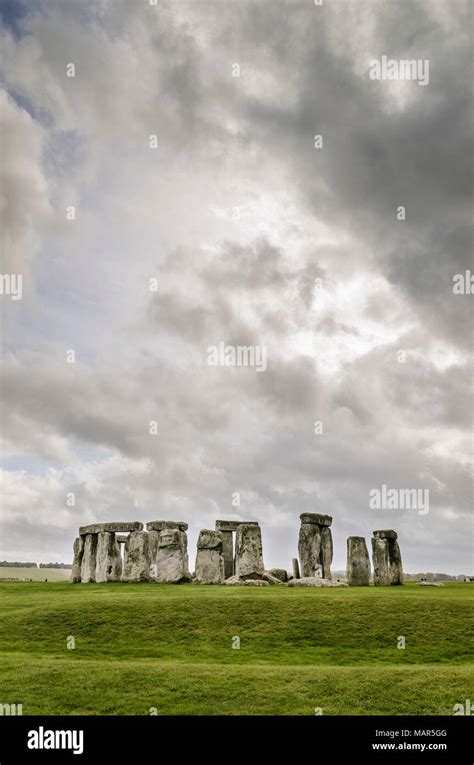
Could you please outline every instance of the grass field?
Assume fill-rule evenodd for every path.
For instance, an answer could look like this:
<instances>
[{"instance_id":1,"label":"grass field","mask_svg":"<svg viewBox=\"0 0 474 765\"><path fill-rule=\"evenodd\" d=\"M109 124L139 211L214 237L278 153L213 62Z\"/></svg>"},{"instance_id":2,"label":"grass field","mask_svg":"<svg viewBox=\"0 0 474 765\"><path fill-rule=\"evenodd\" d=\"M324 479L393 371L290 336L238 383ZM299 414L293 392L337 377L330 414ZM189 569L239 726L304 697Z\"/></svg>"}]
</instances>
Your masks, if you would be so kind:
<instances>
[{"instance_id":1,"label":"grass field","mask_svg":"<svg viewBox=\"0 0 474 765\"><path fill-rule=\"evenodd\" d=\"M313 715L319 706L325 715L346 714L452 714L454 704L474 698L473 627L474 587L468 584L448 584L443 588L420 587L410 584L400 588L294 589L283 587L256 588L142 584L72 585L66 583L0 582L0 703L23 703L23 714L111 714L146 715L155 707L158 714L242 714ZM406 649L397 649L398 636L405 636ZM75 651L67 648L68 635L75 638ZM234 636L240 637L240 650L232 649Z\"/></svg>"},{"instance_id":2,"label":"grass field","mask_svg":"<svg viewBox=\"0 0 474 765\"><path fill-rule=\"evenodd\" d=\"M46 578L48 581L67 581L71 575L71 571L66 569L55 569L20 567L12 567L2 566L0 569L0 580L5 579L32 579L35 581L45 581Z\"/></svg>"}]
</instances>

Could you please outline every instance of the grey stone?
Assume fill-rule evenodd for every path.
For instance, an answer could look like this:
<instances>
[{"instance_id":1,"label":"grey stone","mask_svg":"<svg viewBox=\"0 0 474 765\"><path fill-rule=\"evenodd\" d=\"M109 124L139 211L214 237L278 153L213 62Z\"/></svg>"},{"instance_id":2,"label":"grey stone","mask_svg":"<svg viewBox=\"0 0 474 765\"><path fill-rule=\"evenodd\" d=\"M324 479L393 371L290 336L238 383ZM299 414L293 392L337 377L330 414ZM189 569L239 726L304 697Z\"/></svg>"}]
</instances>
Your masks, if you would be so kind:
<instances>
[{"instance_id":1,"label":"grey stone","mask_svg":"<svg viewBox=\"0 0 474 765\"><path fill-rule=\"evenodd\" d=\"M156 561L157 572L156 581L162 583L181 583L186 581L190 581L190 574L188 568L187 543L186 533L177 528L173 529L162 529L159 534Z\"/></svg>"},{"instance_id":2,"label":"grey stone","mask_svg":"<svg viewBox=\"0 0 474 765\"><path fill-rule=\"evenodd\" d=\"M81 583L81 567L83 555L84 547L84 536L80 536L75 539L73 547L74 556L70 580L71 583Z\"/></svg>"},{"instance_id":3,"label":"grey stone","mask_svg":"<svg viewBox=\"0 0 474 765\"><path fill-rule=\"evenodd\" d=\"M148 533L149 555L149 571L151 579L156 580L157 574L157 566L156 561L158 546L159 531L155 530L149 530Z\"/></svg>"},{"instance_id":4,"label":"grey stone","mask_svg":"<svg viewBox=\"0 0 474 765\"><path fill-rule=\"evenodd\" d=\"M444 587L444 584L439 582L426 581L422 581L420 582L415 582L416 587L417 586L427 586Z\"/></svg>"},{"instance_id":5,"label":"grey stone","mask_svg":"<svg viewBox=\"0 0 474 765\"><path fill-rule=\"evenodd\" d=\"M331 529L327 526L321 527L320 563L322 567L322 578L331 580L331 565L333 557L333 546Z\"/></svg>"},{"instance_id":6,"label":"grey stone","mask_svg":"<svg viewBox=\"0 0 474 765\"><path fill-rule=\"evenodd\" d=\"M267 573L278 579L282 582L286 582L288 579L288 572L284 569L275 568L274 569L270 569Z\"/></svg>"},{"instance_id":7,"label":"grey stone","mask_svg":"<svg viewBox=\"0 0 474 765\"><path fill-rule=\"evenodd\" d=\"M239 525L236 534L235 574L241 578L255 574L260 575L264 573L263 553L262 548L261 531L259 525Z\"/></svg>"},{"instance_id":8,"label":"grey stone","mask_svg":"<svg viewBox=\"0 0 474 765\"><path fill-rule=\"evenodd\" d=\"M384 539L395 539L395 541L398 537L397 532L393 530L375 530L377 531L373 531L373 536L376 537Z\"/></svg>"},{"instance_id":9,"label":"grey stone","mask_svg":"<svg viewBox=\"0 0 474 765\"><path fill-rule=\"evenodd\" d=\"M350 536L347 540L347 568L346 572L349 586L368 586L370 578L370 562L369 555L364 537Z\"/></svg>"},{"instance_id":10,"label":"grey stone","mask_svg":"<svg viewBox=\"0 0 474 765\"><path fill-rule=\"evenodd\" d=\"M284 582L280 579L272 575L269 571L265 571L262 575L262 579L267 582L271 585L282 585L283 583Z\"/></svg>"},{"instance_id":11,"label":"grey stone","mask_svg":"<svg viewBox=\"0 0 474 765\"><path fill-rule=\"evenodd\" d=\"M391 536L386 536L388 532L384 531L385 536L380 536L380 532L372 538L373 565L374 571L374 585L378 586L399 585L403 585L403 571L400 550L397 539L392 536L397 532L390 532Z\"/></svg>"},{"instance_id":12,"label":"grey stone","mask_svg":"<svg viewBox=\"0 0 474 765\"><path fill-rule=\"evenodd\" d=\"M268 581L253 579L247 579L241 583L245 586L256 586L260 587L265 586L269 586L269 582Z\"/></svg>"},{"instance_id":13,"label":"grey stone","mask_svg":"<svg viewBox=\"0 0 474 765\"><path fill-rule=\"evenodd\" d=\"M330 526L332 523L332 517L327 515L314 513L303 513L299 516L302 523L310 523L315 524L321 527L326 526Z\"/></svg>"},{"instance_id":14,"label":"grey stone","mask_svg":"<svg viewBox=\"0 0 474 765\"><path fill-rule=\"evenodd\" d=\"M132 582L138 582L149 581L150 577L149 571L150 567L148 533L145 531L133 531L130 534L125 545L124 552L123 574L122 577L123 581Z\"/></svg>"},{"instance_id":15,"label":"grey stone","mask_svg":"<svg viewBox=\"0 0 474 765\"><path fill-rule=\"evenodd\" d=\"M225 531L236 532L240 524L241 525L257 525L258 527L258 522L253 521L231 520L216 520L215 525L216 530Z\"/></svg>"},{"instance_id":16,"label":"grey stone","mask_svg":"<svg viewBox=\"0 0 474 765\"><path fill-rule=\"evenodd\" d=\"M103 523L87 525L79 528L79 535L96 534L102 532L126 532L139 531L143 530L143 523L139 522L111 522L107 523Z\"/></svg>"},{"instance_id":17,"label":"grey stone","mask_svg":"<svg viewBox=\"0 0 474 765\"><path fill-rule=\"evenodd\" d=\"M181 531L188 531L188 524L184 522L176 521L172 521L158 520L156 521L151 521L146 524L147 531L161 531L165 529L178 529Z\"/></svg>"},{"instance_id":18,"label":"grey stone","mask_svg":"<svg viewBox=\"0 0 474 765\"><path fill-rule=\"evenodd\" d=\"M84 545L81 566L81 582L86 583L95 582L96 562L96 555L98 539L98 535L92 533L84 535Z\"/></svg>"},{"instance_id":19,"label":"grey stone","mask_svg":"<svg viewBox=\"0 0 474 765\"><path fill-rule=\"evenodd\" d=\"M300 571L299 562L297 558L293 558L292 561L292 575L293 579L299 579L300 577Z\"/></svg>"},{"instance_id":20,"label":"grey stone","mask_svg":"<svg viewBox=\"0 0 474 765\"><path fill-rule=\"evenodd\" d=\"M302 577L313 577L320 559L321 534L318 526L312 523L302 523L300 529L299 535L298 550L301 567L301 573Z\"/></svg>"},{"instance_id":21,"label":"grey stone","mask_svg":"<svg viewBox=\"0 0 474 765\"><path fill-rule=\"evenodd\" d=\"M226 585L233 586L237 585L241 585L243 583L241 579L237 576L235 575L230 576L232 577L226 578L226 579L224 583Z\"/></svg>"},{"instance_id":22,"label":"grey stone","mask_svg":"<svg viewBox=\"0 0 474 765\"><path fill-rule=\"evenodd\" d=\"M226 579L234 575L234 559L233 538L232 531L221 530L222 544L222 550L224 562L225 576Z\"/></svg>"},{"instance_id":23,"label":"grey stone","mask_svg":"<svg viewBox=\"0 0 474 765\"><path fill-rule=\"evenodd\" d=\"M224 559L222 553L222 534L218 531L206 530L202 530L199 535L197 544L196 571L195 570L196 579L199 584L223 584L225 580Z\"/></svg>"},{"instance_id":24,"label":"grey stone","mask_svg":"<svg viewBox=\"0 0 474 765\"><path fill-rule=\"evenodd\" d=\"M304 577L299 579L293 579L288 583L287 587L311 587L320 588L341 587L345 587L349 586L344 582L336 581L317 577Z\"/></svg>"},{"instance_id":25,"label":"grey stone","mask_svg":"<svg viewBox=\"0 0 474 765\"><path fill-rule=\"evenodd\" d=\"M98 540L96 552L96 566L95 581L98 583L113 581L120 581L122 576L122 561L119 544L117 543L113 532L100 532L98 535Z\"/></svg>"}]
</instances>

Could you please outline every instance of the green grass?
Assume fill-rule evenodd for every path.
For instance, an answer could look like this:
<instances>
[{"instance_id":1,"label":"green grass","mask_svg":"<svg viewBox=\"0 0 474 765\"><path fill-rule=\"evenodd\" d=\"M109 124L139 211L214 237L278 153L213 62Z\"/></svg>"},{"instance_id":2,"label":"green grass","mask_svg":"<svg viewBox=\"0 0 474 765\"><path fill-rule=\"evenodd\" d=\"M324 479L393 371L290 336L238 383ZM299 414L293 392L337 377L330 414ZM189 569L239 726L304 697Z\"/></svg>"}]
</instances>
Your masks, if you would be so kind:
<instances>
[{"instance_id":1,"label":"green grass","mask_svg":"<svg viewBox=\"0 0 474 765\"><path fill-rule=\"evenodd\" d=\"M66 581L70 578L71 571L66 569L52 569L25 567L6 567L0 567L0 580L5 579L32 579L35 581L44 581L46 580L55 582L58 581Z\"/></svg>"},{"instance_id":2,"label":"green grass","mask_svg":"<svg viewBox=\"0 0 474 765\"><path fill-rule=\"evenodd\" d=\"M256 588L118 584L86 585L0 582L0 702L23 704L23 714L147 714L155 706L159 714L314 714L315 707L322 707L324 714L451 714L454 704L474 697L474 677L472 623L474 588L467 584L448 584L443 588L422 588L410 584L399 588L293 589L282 587ZM67 637L74 635L76 650L67 650ZM240 636L240 650L232 650L232 636ZM397 638L403 634L407 648L397 650Z\"/></svg>"}]
</instances>

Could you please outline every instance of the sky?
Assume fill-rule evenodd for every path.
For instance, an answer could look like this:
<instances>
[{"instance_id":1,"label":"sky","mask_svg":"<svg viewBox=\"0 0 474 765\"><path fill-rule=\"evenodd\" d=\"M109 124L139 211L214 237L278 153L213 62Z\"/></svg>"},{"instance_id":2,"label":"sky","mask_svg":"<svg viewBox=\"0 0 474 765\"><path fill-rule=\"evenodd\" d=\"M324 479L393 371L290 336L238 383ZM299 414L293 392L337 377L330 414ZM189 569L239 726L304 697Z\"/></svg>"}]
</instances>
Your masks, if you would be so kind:
<instances>
[{"instance_id":1,"label":"sky","mask_svg":"<svg viewBox=\"0 0 474 765\"><path fill-rule=\"evenodd\" d=\"M472 475L472 293L453 289L458 276L472 270L472 5L464 0L304 1L264 0L63 0L2 0L0 103L1 133L1 275L22 275L21 300L3 288L1 303L1 460L0 560L70 561L79 525L110 520L180 520L188 522L191 570L198 530L213 527L216 518L260 521L266 565L290 568L297 551L300 512L331 514L335 569L345 568L347 536L364 536L369 544L373 529L396 528L405 570L473 574ZM429 62L429 81L370 78L370 62L382 58ZM220 345L265 349L266 367L209 365L208 348ZM429 495L429 507L371 507L371 492L383 487Z\"/></svg>"}]
</instances>

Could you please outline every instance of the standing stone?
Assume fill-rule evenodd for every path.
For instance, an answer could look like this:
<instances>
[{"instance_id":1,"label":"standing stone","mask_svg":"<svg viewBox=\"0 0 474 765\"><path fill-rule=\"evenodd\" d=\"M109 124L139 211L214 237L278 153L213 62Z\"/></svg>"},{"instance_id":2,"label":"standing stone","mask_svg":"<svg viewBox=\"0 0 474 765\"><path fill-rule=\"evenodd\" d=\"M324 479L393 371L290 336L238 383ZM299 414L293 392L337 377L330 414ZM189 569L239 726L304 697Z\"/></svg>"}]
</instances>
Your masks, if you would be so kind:
<instances>
[{"instance_id":1,"label":"standing stone","mask_svg":"<svg viewBox=\"0 0 474 765\"><path fill-rule=\"evenodd\" d=\"M399 585L403 584L403 571L400 551L397 539L397 533L392 530L379 530L373 532L372 544L374 576L374 585L378 586Z\"/></svg>"},{"instance_id":2,"label":"standing stone","mask_svg":"<svg viewBox=\"0 0 474 765\"><path fill-rule=\"evenodd\" d=\"M99 532L96 554L96 567L95 580L97 583L113 581L120 581L122 576L122 562L119 543L117 543L114 532Z\"/></svg>"},{"instance_id":3,"label":"standing stone","mask_svg":"<svg viewBox=\"0 0 474 765\"><path fill-rule=\"evenodd\" d=\"M234 573L234 563L233 540L233 535L232 531L221 531L222 539L222 551L224 562L225 579L231 577Z\"/></svg>"},{"instance_id":4,"label":"standing stone","mask_svg":"<svg viewBox=\"0 0 474 765\"><path fill-rule=\"evenodd\" d=\"M225 580L225 575L224 558L222 552L223 544L221 532L210 530L202 530L199 535L197 546L197 552L195 570L196 581L200 584L222 584Z\"/></svg>"},{"instance_id":5,"label":"standing stone","mask_svg":"<svg viewBox=\"0 0 474 765\"><path fill-rule=\"evenodd\" d=\"M347 540L347 570L346 575L350 586L368 586L370 577L370 563L368 551L364 537L351 536Z\"/></svg>"},{"instance_id":6,"label":"standing stone","mask_svg":"<svg viewBox=\"0 0 474 765\"><path fill-rule=\"evenodd\" d=\"M84 546L81 567L81 582L86 583L95 582L96 562L96 555L98 539L98 534L86 534L84 537Z\"/></svg>"},{"instance_id":7,"label":"standing stone","mask_svg":"<svg viewBox=\"0 0 474 765\"><path fill-rule=\"evenodd\" d=\"M124 548L123 581L132 582L140 582L149 580L149 548L148 533L145 531L134 531L130 533Z\"/></svg>"},{"instance_id":8,"label":"standing stone","mask_svg":"<svg viewBox=\"0 0 474 765\"><path fill-rule=\"evenodd\" d=\"M179 583L190 580L187 561L187 542L186 533L175 528L173 529L164 529L159 533L157 554L156 558L157 572L156 581L162 583Z\"/></svg>"},{"instance_id":9,"label":"standing stone","mask_svg":"<svg viewBox=\"0 0 474 765\"><path fill-rule=\"evenodd\" d=\"M331 580L331 571L330 569L333 557L333 546L331 528L327 525L322 527L320 531L321 535L320 554L320 564L322 567L322 578Z\"/></svg>"},{"instance_id":10,"label":"standing stone","mask_svg":"<svg viewBox=\"0 0 474 765\"><path fill-rule=\"evenodd\" d=\"M157 565L156 561L158 546L159 531L155 530L148 531L149 549L149 559L150 565L149 570L150 578L156 581L157 575Z\"/></svg>"},{"instance_id":11,"label":"standing stone","mask_svg":"<svg viewBox=\"0 0 474 765\"><path fill-rule=\"evenodd\" d=\"M313 577L320 559L321 537L319 526L313 523L303 523L301 525L299 535L298 550L301 567L301 573L302 577Z\"/></svg>"},{"instance_id":12,"label":"standing stone","mask_svg":"<svg viewBox=\"0 0 474 765\"><path fill-rule=\"evenodd\" d=\"M293 579L300 579L300 573L299 562L297 558L293 558L292 561L292 571Z\"/></svg>"},{"instance_id":13,"label":"standing stone","mask_svg":"<svg viewBox=\"0 0 474 765\"><path fill-rule=\"evenodd\" d=\"M235 574L240 578L258 578L263 574L264 570L261 531L259 525L247 525L243 524L238 526L236 534L236 551Z\"/></svg>"},{"instance_id":14,"label":"standing stone","mask_svg":"<svg viewBox=\"0 0 474 765\"><path fill-rule=\"evenodd\" d=\"M83 555L84 547L84 536L80 536L75 539L73 547L74 556L70 580L71 583L81 583L81 567Z\"/></svg>"}]
</instances>

